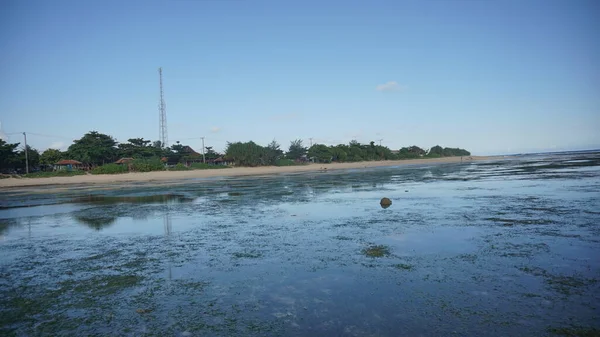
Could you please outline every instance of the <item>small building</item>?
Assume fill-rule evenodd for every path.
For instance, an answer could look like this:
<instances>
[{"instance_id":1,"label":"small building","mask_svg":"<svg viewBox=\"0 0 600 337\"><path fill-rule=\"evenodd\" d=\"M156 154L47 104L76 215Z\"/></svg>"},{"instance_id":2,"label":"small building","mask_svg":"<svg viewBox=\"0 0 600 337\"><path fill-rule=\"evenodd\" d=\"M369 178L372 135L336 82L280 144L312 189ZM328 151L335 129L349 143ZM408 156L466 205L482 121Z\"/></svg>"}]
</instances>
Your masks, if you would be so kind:
<instances>
[{"instance_id":1,"label":"small building","mask_svg":"<svg viewBox=\"0 0 600 337\"><path fill-rule=\"evenodd\" d=\"M310 161L310 157L309 159L307 155L302 155L302 156L294 161L297 163L309 163Z\"/></svg>"},{"instance_id":2,"label":"small building","mask_svg":"<svg viewBox=\"0 0 600 337\"><path fill-rule=\"evenodd\" d=\"M133 158L125 157L127 158L122 158L116 161L115 164L127 164L134 160Z\"/></svg>"},{"instance_id":3,"label":"small building","mask_svg":"<svg viewBox=\"0 0 600 337\"><path fill-rule=\"evenodd\" d=\"M201 163L205 162L205 158L202 154L197 152L189 146L184 146L183 150L181 152L182 156L180 160L180 161L184 163L184 165L189 167L194 163Z\"/></svg>"},{"instance_id":4,"label":"small building","mask_svg":"<svg viewBox=\"0 0 600 337\"><path fill-rule=\"evenodd\" d=\"M173 166L179 163L179 156L168 156L166 157L162 157L161 160L166 166Z\"/></svg>"},{"instance_id":5,"label":"small building","mask_svg":"<svg viewBox=\"0 0 600 337\"><path fill-rule=\"evenodd\" d=\"M197 152L189 146L184 146L183 149L184 150L180 153L192 156L201 156L201 154Z\"/></svg>"},{"instance_id":6,"label":"small building","mask_svg":"<svg viewBox=\"0 0 600 337\"><path fill-rule=\"evenodd\" d=\"M66 171L78 170L84 168L84 164L80 162L75 160L61 160L54 165L54 170L68 170Z\"/></svg>"},{"instance_id":7,"label":"small building","mask_svg":"<svg viewBox=\"0 0 600 337\"><path fill-rule=\"evenodd\" d=\"M131 171L132 169L132 163L134 159L129 157L125 157L116 161L115 164L123 166L127 166L128 170Z\"/></svg>"},{"instance_id":8,"label":"small building","mask_svg":"<svg viewBox=\"0 0 600 337\"><path fill-rule=\"evenodd\" d=\"M222 157L220 157L213 160L214 165L222 165L227 166L231 163L230 162Z\"/></svg>"},{"instance_id":9,"label":"small building","mask_svg":"<svg viewBox=\"0 0 600 337\"><path fill-rule=\"evenodd\" d=\"M201 163L205 162L205 160L201 154L199 155L190 155L182 157L181 160L184 164L184 165L189 167L190 165L194 163Z\"/></svg>"}]
</instances>

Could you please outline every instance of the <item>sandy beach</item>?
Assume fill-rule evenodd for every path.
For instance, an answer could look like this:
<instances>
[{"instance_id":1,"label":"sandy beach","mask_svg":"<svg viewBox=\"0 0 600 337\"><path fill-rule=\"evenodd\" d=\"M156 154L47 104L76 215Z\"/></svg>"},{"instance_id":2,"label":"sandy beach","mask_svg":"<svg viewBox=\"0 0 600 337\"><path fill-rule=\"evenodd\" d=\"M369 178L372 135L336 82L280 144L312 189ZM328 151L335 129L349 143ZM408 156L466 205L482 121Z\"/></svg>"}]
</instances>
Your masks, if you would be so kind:
<instances>
[{"instance_id":1,"label":"sandy beach","mask_svg":"<svg viewBox=\"0 0 600 337\"><path fill-rule=\"evenodd\" d=\"M323 171L409 165L452 163L462 163L460 157L448 157L444 158L385 161L379 161L321 164L312 164L296 166L276 167L272 166L266 167L241 167L225 169L192 170L188 171L161 171L142 173L132 173L112 175L86 175L66 177L34 178L9 178L0 180L0 188L5 190L9 189L13 191L25 189L32 192L39 191L48 192L51 187L65 189L74 185L109 185L145 182L155 182L160 185L169 182L176 183L180 180L198 178L224 177L257 176L297 173L316 171ZM473 156L462 158L463 163L475 161L498 160L504 158L500 156Z\"/></svg>"}]
</instances>

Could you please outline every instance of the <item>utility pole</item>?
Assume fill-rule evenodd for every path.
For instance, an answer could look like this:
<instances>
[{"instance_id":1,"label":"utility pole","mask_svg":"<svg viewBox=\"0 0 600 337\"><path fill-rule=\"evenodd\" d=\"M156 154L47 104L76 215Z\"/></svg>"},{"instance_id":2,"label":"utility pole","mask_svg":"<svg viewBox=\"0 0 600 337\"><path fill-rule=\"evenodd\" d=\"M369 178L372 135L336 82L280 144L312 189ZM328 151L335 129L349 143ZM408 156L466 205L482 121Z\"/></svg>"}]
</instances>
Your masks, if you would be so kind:
<instances>
[{"instance_id":1,"label":"utility pole","mask_svg":"<svg viewBox=\"0 0 600 337\"><path fill-rule=\"evenodd\" d=\"M379 146L381 146L381 143L383 139L379 139L378 142L379 140Z\"/></svg>"},{"instance_id":2,"label":"utility pole","mask_svg":"<svg viewBox=\"0 0 600 337\"><path fill-rule=\"evenodd\" d=\"M204 139L206 137L201 137L202 141L202 151L203 159L203 163L205 163L205 154Z\"/></svg>"},{"instance_id":3,"label":"utility pole","mask_svg":"<svg viewBox=\"0 0 600 337\"><path fill-rule=\"evenodd\" d=\"M26 174L28 174L29 173L28 158L27 139L26 136L26 132L23 132L24 137L25 151L26 170Z\"/></svg>"}]
</instances>

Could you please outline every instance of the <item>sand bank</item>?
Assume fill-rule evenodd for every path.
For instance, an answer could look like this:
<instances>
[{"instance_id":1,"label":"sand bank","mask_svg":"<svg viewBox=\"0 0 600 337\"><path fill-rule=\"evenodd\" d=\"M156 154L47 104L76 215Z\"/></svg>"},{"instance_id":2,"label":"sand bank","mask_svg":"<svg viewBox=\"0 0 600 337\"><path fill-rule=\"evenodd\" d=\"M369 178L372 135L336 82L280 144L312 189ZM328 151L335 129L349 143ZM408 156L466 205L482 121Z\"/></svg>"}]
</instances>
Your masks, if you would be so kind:
<instances>
[{"instance_id":1,"label":"sand bank","mask_svg":"<svg viewBox=\"0 0 600 337\"><path fill-rule=\"evenodd\" d=\"M5 191L9 189L12 191L26 189L32 192L32 187L39 187L34 190L49 192L50 187L64 187L76 185L108 185L121 184L129 182L155 182L159 184L163 184L169 181L176 183L180 180L198 178L224 177L257 176L297 173L316 171L323 171L394 166L423 164L446 163L461 163L461 157L446 157L448 158L403 160L393 161L376 161L347 163L313 164L297 166L277 167L272 166L266 167L240 167L236 168L180 171L161 171L142 173L133 173L110 175L86 175L66 177L32 178L16 178L0 179L0 189ZM462 161L466 163L474 161L498 160L504 157L483 157L473 156L471 157L463 157Z\"/></svg>"}]
</instances>

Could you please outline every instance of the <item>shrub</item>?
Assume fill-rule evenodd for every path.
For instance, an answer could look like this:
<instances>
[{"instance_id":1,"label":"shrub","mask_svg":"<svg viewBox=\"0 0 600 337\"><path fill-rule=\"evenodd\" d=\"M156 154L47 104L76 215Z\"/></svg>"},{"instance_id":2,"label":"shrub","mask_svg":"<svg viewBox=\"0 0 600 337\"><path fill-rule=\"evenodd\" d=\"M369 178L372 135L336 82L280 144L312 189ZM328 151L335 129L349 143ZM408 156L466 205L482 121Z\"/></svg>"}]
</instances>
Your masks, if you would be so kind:
<instances>
[{"instance_id":1,"label":"shrub","mask_svg":"<svg viewBox=\"0 0 600 337\"><path fill-rule=\"evenodd\" d=\"M90 172L93 174L114 174L127 173L129 168L125 165L120 165L112 163L109 164L107 164L100 166L96 167Z\"/></svg>"},{"instance_id":2,"label":"shrub","mask_svg":"<svg viewBox=\"0 0 600 337\"><path fill-rule=\"evenodd\" d=\"M295 160L288 159L279 159L275 161L275 166L294 166L299 164L294 161Z\"/></svg>"},{"instance_id":3,"label":"shrub","mask_svg":"<svg viewBox=\"0 0 600 337\"><path fill-rule=\"evenodd\" d=\"M178 163L178 164L171 168L170 170L179 171L183 171L190 170L190 168L181 163Z\"/></svg>"},{"instance_id":4,"label":"shrub","mask_svg":"<svg viewBox=\"0 0 600 337\"><path fill-rule=\"evenodd\" d=\"M217 165L202 163L192 163L191 166L191 168L196 170L209 169L219 169L228 168L228 166L221 165Z\"/></svg>"},{"instance_id":5,"label":"shrub","mask_svg":"<svg viewBox=\"0 0 600 337\"><path fill-rule=\"evenodd\" d=\"M131 162L131 170L137 172L142 172L161 171L165 170L165 166L158 157L153 159L136 159Z\"/></svg>"},{"instance_id":6,"label":"shrub","mask_svg":"<svg viewBox=\"0 0 600 337\"><path fill-rule=\"evenodd\" d=\"M32 178L36 178L57 177L62 177L71 176L84 175L87 173L84 171L76 170L70 171L64 170L61 170L57 171L53 171L47 172L41 171L33 173L23 175L23 177Z\"/></svg>"}]
</instances>

